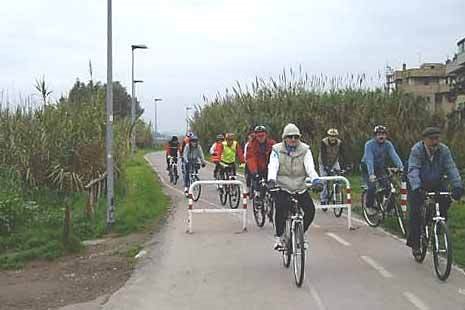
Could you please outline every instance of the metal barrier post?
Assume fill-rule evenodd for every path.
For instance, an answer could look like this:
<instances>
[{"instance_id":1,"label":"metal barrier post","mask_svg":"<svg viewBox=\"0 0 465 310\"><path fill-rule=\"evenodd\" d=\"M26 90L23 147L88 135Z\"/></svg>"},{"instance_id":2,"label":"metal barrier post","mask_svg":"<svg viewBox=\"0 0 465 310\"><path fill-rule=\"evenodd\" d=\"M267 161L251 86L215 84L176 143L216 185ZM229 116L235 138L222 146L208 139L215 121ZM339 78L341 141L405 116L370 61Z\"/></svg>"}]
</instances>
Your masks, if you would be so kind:
<instances>
[{"instance_id":1,"label":"metal barrier post","mask_svg":"<svg viewBox=\"0 0 465 310\"><path fill-rule=\"evenodd\" d=\"M247 216L248 194L245 186L243 182L236 180L200 180L202 181L197 181L191 184L188 194L188 209L187 228L185 232L192 233L193 219L193 213L242 213L242 230L247 232ZM194 187L199 185L236 185L240 186L242 194L243 204L242 209L193 209L193 191Z\"/></svg>"}]
</instances>

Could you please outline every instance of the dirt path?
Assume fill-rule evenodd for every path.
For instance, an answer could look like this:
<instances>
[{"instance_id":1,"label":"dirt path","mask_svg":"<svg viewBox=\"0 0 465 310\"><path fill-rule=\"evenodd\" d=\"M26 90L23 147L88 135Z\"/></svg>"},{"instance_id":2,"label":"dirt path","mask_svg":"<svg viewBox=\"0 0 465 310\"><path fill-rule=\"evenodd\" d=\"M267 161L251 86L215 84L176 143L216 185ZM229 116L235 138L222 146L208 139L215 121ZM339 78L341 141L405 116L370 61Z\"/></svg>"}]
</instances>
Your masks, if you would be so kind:
<instances>
[{"instance_id":1,"label":"dirt path","mask_svg":"<svg viewBox=\"0 0 465 310\"><path fill-rule=\"evenodd\" d=\"M123 237L107 239L103 242L96 245L88 246L83 252L76 255L64 257L52 262L44 261L38 261L27 264L25 268L15 271L0 271L0 309L4 310L49 309L57 308L65 305L86 302L102 296L101 301L105 301L107 296L119 289L128 279L134 268L133 252L137 250L137 245L141 245L151 237L151 233L147 232Z\"/></svg>"}]
</instances>

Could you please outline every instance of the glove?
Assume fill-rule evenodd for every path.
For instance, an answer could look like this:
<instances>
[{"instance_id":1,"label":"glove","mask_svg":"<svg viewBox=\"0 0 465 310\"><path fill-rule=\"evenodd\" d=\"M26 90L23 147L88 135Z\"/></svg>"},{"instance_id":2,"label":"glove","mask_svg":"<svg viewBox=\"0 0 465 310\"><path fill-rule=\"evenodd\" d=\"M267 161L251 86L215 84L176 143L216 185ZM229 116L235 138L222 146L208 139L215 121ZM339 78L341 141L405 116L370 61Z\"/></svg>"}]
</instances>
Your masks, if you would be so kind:
<instances>
[{"instance_id":1,"label":"glove","mask_svg":"<svg viewBox=\"0 0 465 310\"><path fill-rule=\"evenodd\" d=\"M276 188L276 181L274 180L269 180L267 186L269 190Z\"/></svg>"},{"instance_id":2,"label":"glove","mask_svg":"<svg viewBox=\"0 0 465 310\"><path fill-rule=\"evenodd\" d=\"M369 182L374 183L376 180L376 176L374 175L370 175L369 178Z\"/></svg>"},{"instance_id":3,"label":"glove","mask_svg":"<svg viewBox=\"0 0 465 310\"><path fill-rule=\"evenodd\" d=\"M323 188L323 184L321 180L319 179L313 179L312 182L312 189L316 191L321 191Z\"/></svg>"},{"instance_id":4,"label":"glove","mask_svg":"<svg viewBox=\"0 0 465 310\"><path fill-rule=\"evenodd\" d=\"M464 192L464 188L460 187L454 187L452 191L452 195L451 195L454 200L458 200L463 196Z\"/></svg>"},{"instance_id":5,"label":"glove","mask_svg":"<svg viewBox=\"0 0 465 310\"><path fill-rule=\"evenodd\" d=\"M242 163L238 166L241 168L245 168L245 163Z\"/></svg>"},{"instance_id":6,"label":"glove","mask_svg":"<svg viewBox=\"0 0 465 310\"><path fill-rule=\"evenodd\" d=\"M260 178L260 175L257 173L253 175L253 177L257 182Z\"/></svg>"},{"instance_id":7,"label":"glove","mask_svg":"<svg viewBox=\"0 0 465 310\"><path fill-rule=\"evenodd\" d=\"M203 168L205 168L206 164L204 163L202 163L201 166Z\"/></svg>"},{"instance_id":8,"label":"glove","mask_svg":"<svg viewBox=\"0 0 465 310\"><path fill-rule=\"evenodd\" d=\"M328 174L329 175L331 171L330 167L329 166L325 166L324 169L327 175Z\"/></svg>"}]
</instances>

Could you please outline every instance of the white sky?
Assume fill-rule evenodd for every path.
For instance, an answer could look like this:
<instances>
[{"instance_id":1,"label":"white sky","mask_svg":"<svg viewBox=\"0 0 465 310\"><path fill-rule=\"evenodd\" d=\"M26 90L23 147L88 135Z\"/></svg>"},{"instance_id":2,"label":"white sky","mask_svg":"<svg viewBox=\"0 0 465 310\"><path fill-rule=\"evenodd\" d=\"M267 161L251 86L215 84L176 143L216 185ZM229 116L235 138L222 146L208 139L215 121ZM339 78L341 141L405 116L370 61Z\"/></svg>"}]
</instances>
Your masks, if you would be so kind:
<instances>
[{"instance_id":1,"label":"white sky","mask_svg":"<svg viewBox=\"0 0 465 310\"><path fill-rule=\"evenodd\" d=\"M383 1L361 0L291 0L285 1L260 0L113 0L114 44L114 80L120 80L130 91L130 44L147 44L149 50L136 50L136 78L146 82L137 86L137 93L146 111L144 118L153 121L153 98L160 97L165 100L159 104L159 130L183 130L185 105L200 104L202 93L211 96L238 81L245 82L253 80L255 76L275 76L285 68L302 66L309 74L325 73L329 75L362 72L375 75L378 70L383 71L386 64L399 68L404 61L409 66L417 66L420 62L443 62L447 56L452 57L458 40L465 36L465 0L399 0ZM69 90L76 79L89 80L88 61L92 60L95 80L106 81L106 0L3 0L0 9L0 90L6 91L12 97L34 93L34 80L44 75L57 97Z\"/></svg>"}]
</instances>

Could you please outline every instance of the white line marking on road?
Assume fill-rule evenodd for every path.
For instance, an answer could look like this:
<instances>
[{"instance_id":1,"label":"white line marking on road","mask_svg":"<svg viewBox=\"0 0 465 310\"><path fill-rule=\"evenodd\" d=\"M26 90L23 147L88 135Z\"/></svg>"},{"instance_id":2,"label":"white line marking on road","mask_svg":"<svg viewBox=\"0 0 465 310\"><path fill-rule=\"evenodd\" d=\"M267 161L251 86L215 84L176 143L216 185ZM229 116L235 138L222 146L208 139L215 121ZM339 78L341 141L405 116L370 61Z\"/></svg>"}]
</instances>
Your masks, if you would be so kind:
<instances>
[{"instance_id":1,"label":"white line marking on road","mask_svg":"<svg viewBox=\"0 0 465 310\"><path fill-rule=\"evenodd\" d=\"M459 293L460 294L465 295L465 289L461 288L460 287L458 291Z\"/></svg>"},{"instance_id":2,"label":"white line marking on road","mask_svg":"<svg viewBox=\"0 0 465 310\"><path fill-rule=\"evenodd\" d=\"M345 246L350 246L351 244L342 238L335 234L330 232L327 232L326 235L327 235L335 240L341 244Z\"/></svg>"},{"instance_id":3,"label":"white line marking on road","mask_svg":"<svg viewBox=\"0 0 465 310\"><path fill-rule=\"evenodd\" d=\"M403 292L404 297L418 309L421 310L429 310L429 307L420 300L417 296L410 292Z\"/></svg>"},{"instance_id":4,"label":"white line marking on road","mask_svg":"<svg viewBox=\"0 0 465 310\"><path fill-rule=\"evenodd\" d=\"M374 269L380 273L383 277L387 278L391 278L394 276L383 267L369 256L361 256L361 259L369 265Z\"/></svg>"},{"instance_id":5,"label":"white line marking on road","mask_svg":"<svg viewBox=\"0 0 465 310\"><path fill-rule=\"evenodd\" d=\"M306 283L307 281L308 288L309 286L311 296L313 297L316 303L319 310L326 310L326 307L325 307L321 298L316 290L312 284L307 280Z\"/></svg>"}]
</instances>

